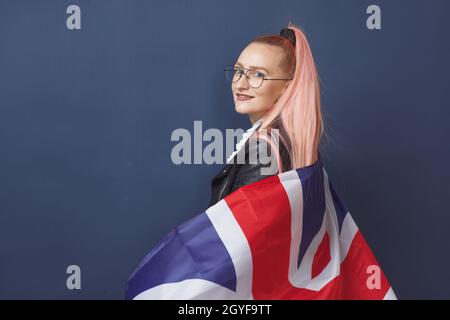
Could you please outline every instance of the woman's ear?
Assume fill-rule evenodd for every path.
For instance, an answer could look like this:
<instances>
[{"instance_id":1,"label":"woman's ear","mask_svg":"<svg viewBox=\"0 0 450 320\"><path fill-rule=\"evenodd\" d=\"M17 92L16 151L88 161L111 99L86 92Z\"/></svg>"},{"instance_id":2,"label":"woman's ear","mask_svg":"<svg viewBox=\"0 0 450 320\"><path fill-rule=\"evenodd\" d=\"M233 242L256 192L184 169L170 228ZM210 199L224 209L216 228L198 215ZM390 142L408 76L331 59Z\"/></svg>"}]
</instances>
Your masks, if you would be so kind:
<instances>
[{"instance_id":1,"label":"woman's ear","mask_svg":"<svg viewBox=\"0 0 450 320\"><path fill-rule=\"evenodd\" d=\"M282 94L284 94L284 93L290 84L292 80L287 80L289 81L286 81L284 86L283 89Z\"/></svg>"},{"instance_id":2,"label":"woman's ear","mask_svg":"<svg viewBox=\"0 0 450 320\"><path fill-rule=\"evenodd\" d=\"M276 98L275 103L278 102L278 101L285 92L288 87L288 86L291 80L288 81L289 83L285 84L282 88L281 94Z\"/></svg>"}]
</instances>

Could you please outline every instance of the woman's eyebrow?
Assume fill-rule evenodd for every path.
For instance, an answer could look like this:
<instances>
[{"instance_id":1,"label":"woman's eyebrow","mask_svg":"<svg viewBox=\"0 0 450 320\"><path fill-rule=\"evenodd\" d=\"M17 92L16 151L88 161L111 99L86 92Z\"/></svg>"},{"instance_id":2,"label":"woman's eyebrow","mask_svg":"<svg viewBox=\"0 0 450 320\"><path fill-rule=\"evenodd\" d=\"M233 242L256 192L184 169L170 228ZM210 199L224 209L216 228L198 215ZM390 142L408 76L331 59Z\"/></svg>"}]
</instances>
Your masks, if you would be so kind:
<instances>
[{"instance_id":1,"label":"woman's eyebrow","mask_svg":"<svg viewBox=\"0 0 450 320\"><path fill-rule=\"evenodd\" d=\"M269 73L265 68L258 66L250 66L246 69L259 69L263 70L267 73ZM238 62L237 62L234 64L244 68L242 64Z\"/></svg>"}]
</instances>

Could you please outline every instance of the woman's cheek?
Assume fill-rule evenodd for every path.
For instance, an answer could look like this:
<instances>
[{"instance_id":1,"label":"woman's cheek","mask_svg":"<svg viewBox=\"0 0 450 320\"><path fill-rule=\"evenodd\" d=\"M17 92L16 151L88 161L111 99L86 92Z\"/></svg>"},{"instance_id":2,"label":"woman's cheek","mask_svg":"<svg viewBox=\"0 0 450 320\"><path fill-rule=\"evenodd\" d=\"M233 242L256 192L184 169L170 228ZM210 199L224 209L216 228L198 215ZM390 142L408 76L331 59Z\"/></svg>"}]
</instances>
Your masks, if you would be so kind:
<instances>
[{"instance_id":1,"label":"woman's cheek","mask_svg":"<svg viewBox=\"0 0 450 320\"><path fill-rule=\"evenodd\" d=\"M257 107L258 111L263 111L269 108L270 106L270 101L266 98L268 97L259 97L257 103Z\"/></svg>"}]
</instances>

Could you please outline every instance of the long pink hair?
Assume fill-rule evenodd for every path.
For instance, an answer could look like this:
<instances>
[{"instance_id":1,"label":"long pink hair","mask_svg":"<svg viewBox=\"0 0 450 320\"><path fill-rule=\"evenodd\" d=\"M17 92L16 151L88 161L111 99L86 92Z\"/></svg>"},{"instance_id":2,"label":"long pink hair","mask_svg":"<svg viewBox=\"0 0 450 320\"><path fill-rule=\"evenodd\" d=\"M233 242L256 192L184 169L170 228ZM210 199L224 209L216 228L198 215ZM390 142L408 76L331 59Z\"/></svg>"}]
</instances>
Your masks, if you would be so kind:
<instances>
[{"instance_id":1,"label":"long pink hair","mask_svg":"<svg viewBox=\"0 0 450 320\"><path fill-rule=\"evenodd\" d=\"M314 164L318 159L319 146L323 130L323 122L321 110L319 78L311 50L305 35L300 28L289 22L288 27L295 32L296 42L295 48L288 39L278 35L268 35L255 38L250 43L260 43L278 46L285 50L284 67L290 78L293 78L285 91L270 110L264 116L258 131L265 129L269 132L271 128L279 129L279 137L289 153L292 168L283 168L279 153L276 152L279 173L287 170L305 167ZM266 140L272 145L271 139Z\"/></svg>"}]
</instances>

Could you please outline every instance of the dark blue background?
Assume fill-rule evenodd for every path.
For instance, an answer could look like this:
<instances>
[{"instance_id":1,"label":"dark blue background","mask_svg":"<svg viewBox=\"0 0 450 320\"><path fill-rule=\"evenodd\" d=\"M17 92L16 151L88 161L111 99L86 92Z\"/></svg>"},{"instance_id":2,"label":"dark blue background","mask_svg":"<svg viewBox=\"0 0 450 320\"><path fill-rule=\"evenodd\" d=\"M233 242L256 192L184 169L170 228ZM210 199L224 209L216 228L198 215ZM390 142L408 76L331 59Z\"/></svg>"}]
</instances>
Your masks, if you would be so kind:
<instances>
[{"instance_id":1,"label":"dark blue background","mask_svg":"<svg viewBox=\"0 0 450 320\"><path fill-rule=\"evenodd\" d=\"M224 80L223 67L234 62L247 43L256 35L276 33L290 21L302 27L308 36L321 78L326 135L321 151L329 175L382 266L399 298L450 298L449 248L450 240L448 207L450 170L448 163L450 155L446 140L449 136L450 28L450 3L446 1L363 1L359 0L321 1L209 1L12 1L0 0L0 298L123 299L126 280L148 250L173 227L206 209L210 195L210 179L223 165L174 165L171 161L171 132L177 128L193 129L193 120L203 120L203 128L249 128L248 117L235 113L229 86ZM80 5L82 30L69 31L66 27L66 7L71 4ZM65 268L72 263L81 266L81 290L67 290ZM381 6L382 30L368 30L366 9L371 3Z\"/></svg>"}]
</instances>

